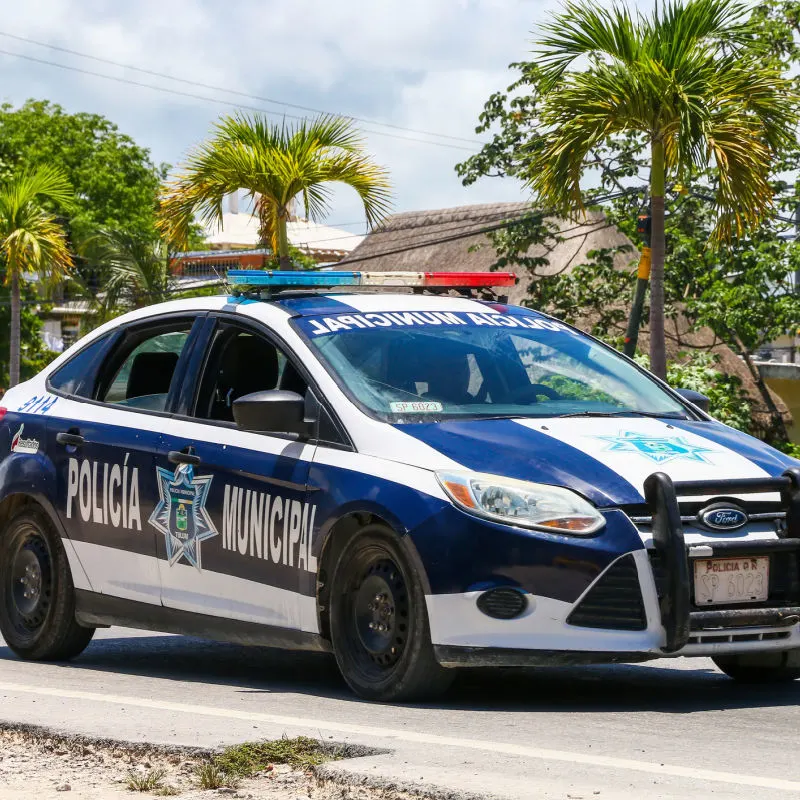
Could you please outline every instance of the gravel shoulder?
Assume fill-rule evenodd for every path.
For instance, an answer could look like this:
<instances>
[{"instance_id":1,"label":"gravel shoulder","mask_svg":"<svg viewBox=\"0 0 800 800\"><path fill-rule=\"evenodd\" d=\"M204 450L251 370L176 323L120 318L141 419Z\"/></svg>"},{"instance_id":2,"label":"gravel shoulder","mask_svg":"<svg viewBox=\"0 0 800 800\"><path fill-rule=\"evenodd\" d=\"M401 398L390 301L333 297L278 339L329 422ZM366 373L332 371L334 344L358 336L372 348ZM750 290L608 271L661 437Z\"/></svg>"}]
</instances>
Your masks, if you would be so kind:
<instances>
[{"instance_id":1,"label":"gravel shoulder","mask_svg":"<svg viewBox=\"0 0 800 800\"><path fill-rule=\"evenodd\" d=\"M411 795L393 790L344 784L331 778L327 770L314 768L304 771L282 764L272 764L256 776L232 781L232 785L211 789L200 789L200 772L213 758L216 751L129 744L103 740L63 736L35 728L0 727L0 800L132 800L176 795L184 800L209 800L213 798L243 798L251 800L404 800ZM144 780L157 775L158 780L151 790L141 791L128 788L132 777Z\"/></svg>"}]
</instances>

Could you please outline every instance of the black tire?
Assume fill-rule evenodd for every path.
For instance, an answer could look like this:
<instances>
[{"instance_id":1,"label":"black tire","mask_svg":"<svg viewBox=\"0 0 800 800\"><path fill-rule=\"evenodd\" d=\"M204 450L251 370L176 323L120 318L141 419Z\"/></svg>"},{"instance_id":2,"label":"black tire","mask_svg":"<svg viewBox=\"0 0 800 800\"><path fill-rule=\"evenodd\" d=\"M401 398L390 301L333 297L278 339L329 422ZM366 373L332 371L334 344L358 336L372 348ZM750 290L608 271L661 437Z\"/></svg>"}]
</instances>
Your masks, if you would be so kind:
<instances>
[{"instance_id":1,"label":"black tire","mask_svg":"<svg viewBox=\"0 0 800 800\"><path fill-rule=\"evenodd\" d=\"M714 657L713 661L720 670L730 677L739 682L750 684L769 684L790 682L800 678L800 649L791 650L738 654Z\"/></svg>"},{"instance_id":2,"label":"black tire","mask_svg":"<svg viewBox=\"0 0 800 800\"><path fill-rule=\"evenodd\" d=\"M0 632L8 645L17 655L26 660L68 660L80 654L88 645L94 634L94 629L80 626L75 620L75 594L67 557L60 537L43 511L37 507L27 506L12 517L0 533Z\"/></svg>"},{"instance_id":3,"label":"black tire","mask_svg":"<svg viewBox=\"0 0 800 800\"><path fill-rule=\"evenodd\" d=\"M330 625L333 648L340 671L351 689L364 699L388 702L428 699L438 696L448 688L454 677L454 671L445 669L436 662L432 646L423 589L396 536L383 525L367 525L345 545L333 569L330 603Z\"/></svg>"}]
</instances>

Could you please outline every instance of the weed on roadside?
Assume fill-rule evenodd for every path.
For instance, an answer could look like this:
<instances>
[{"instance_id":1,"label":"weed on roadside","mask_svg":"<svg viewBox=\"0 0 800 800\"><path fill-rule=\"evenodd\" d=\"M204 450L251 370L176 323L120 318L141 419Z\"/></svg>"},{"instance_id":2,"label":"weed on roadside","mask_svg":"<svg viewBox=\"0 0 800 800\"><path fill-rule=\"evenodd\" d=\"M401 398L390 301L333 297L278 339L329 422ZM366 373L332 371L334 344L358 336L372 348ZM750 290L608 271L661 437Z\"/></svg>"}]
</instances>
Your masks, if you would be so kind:
<instances>
[{"instance_id":1,"label":"weed on roadside","mask_svg":"<svg viewBox=\"0 0 800 800\"><path fill-rule=\"evenodd\" d=\"M301 736L290 739L286 737L276 740L260 742L251 742L228 747L213 759L213 764L223 773L240 777L249 777L268 768L274 764L287 764L295 769L305 770L328 761L343 757L335 751L316 740Z\"/></svg>"},{"instance_id":2,"label":"weed on roadside","mask_svg":"<svg viewBox=\"0 0 800 800\"><path fill-rule=\"evenodd\" d=\"M197 780L200 788L204 790L211 790L225 787L234 788L239 784L236 778L232 776L222 769L214 762L206 762L199 767L196 771Z\"/></svg>"},{"instance_id":3,"label":"weed on roadside","mask_svg":"<svg viewBox=\"0 0 800 800\"><path fill-rule=\"evenodd\" d=\"M165 785L155 790L154 795L162 797L174 796L180 794L180 790L176 787L171 785Z\"/></svg>"},{"instance_id":4,"label":"weed on roadside","mask_svg":"<svg viewBox=\"0 0 800 800\"><path fill-rule=\"evenodd\" d=\"M145 792L154 792L163 788L162 783L167 771L163 769L154 769L143 773L132 771L128 772L127 787L130 791Z\"/></svg>"}]
</instances>

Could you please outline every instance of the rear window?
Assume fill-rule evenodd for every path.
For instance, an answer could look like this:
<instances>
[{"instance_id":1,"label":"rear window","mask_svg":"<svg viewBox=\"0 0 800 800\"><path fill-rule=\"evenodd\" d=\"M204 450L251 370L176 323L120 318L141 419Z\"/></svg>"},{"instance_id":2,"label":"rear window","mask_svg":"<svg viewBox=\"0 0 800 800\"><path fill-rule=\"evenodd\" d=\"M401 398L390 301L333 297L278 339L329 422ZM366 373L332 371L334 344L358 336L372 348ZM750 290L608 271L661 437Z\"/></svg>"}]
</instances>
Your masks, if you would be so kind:
<instances>
[{"instance_id":1,"label":"rear window","mask_svg":"<svg viewBox=\"0 0 800 800\"><path fill-rule=\"evenodd\" d=\"M93 392L95 374L97 369L98 359L108 340L109 336L102 336L90 343L50 375L48 383L51 390L78 397L91 397Z\"/></svg>"}]
</instances>

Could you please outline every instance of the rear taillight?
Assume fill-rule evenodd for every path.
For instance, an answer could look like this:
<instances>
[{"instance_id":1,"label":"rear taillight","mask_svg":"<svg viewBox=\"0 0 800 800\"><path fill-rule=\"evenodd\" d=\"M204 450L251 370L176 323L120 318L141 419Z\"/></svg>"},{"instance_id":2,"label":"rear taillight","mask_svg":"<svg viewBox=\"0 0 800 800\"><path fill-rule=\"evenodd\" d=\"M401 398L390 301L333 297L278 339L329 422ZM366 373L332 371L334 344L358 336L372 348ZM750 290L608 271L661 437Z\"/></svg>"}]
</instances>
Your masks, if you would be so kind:
<instances>
[{"instance_id":1,"label":"rear taillight","mask_svg":"<svg viewBox=\"0 0 800 800\"><path fill-rule=\"evenodd\" d=\"M4 407L0 407L0 422L4 418L8 411L8 409Z\"/></svg>"}]
</instances>

